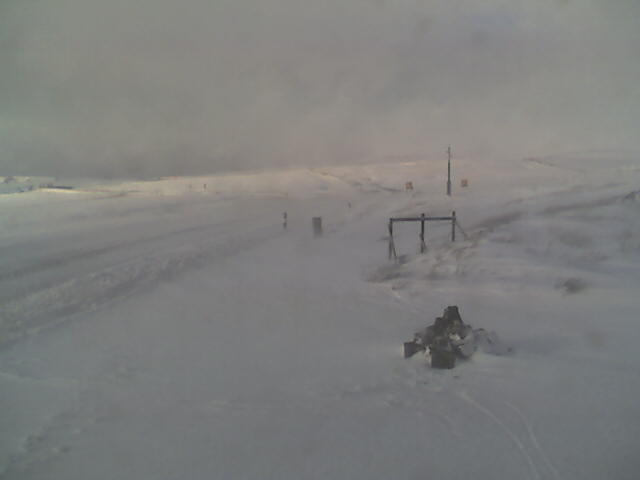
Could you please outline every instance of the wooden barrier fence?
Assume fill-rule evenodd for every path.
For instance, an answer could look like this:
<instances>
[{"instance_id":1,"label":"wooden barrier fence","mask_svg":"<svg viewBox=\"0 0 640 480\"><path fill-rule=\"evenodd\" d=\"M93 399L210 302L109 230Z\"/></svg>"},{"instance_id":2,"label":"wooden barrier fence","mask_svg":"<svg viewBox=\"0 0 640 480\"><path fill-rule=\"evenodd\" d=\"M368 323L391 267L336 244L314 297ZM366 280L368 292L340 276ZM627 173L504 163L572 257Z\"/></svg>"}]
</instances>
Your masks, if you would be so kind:
<instances>
[{"instance_id":1,"label":"wooden barrier fence","mask_svg":"<svg viewBox=\"0 0 640 480\"><path fill-rule=\"evenodd\" d=\"M421 226L420 231L420 252L424 253L426 249L425 236L425 223L432 221L447 221L451 222L451 241L455 243L457 222L456 219L456 213L454 210L450 216L427 216L423 213L417 217L393 217L389 219L388 227L389 235L389 259L393 258L397 260L397 255L394 243L394 238L393 225L397 222L420 222Z\"/></svg>"}]
</instances>

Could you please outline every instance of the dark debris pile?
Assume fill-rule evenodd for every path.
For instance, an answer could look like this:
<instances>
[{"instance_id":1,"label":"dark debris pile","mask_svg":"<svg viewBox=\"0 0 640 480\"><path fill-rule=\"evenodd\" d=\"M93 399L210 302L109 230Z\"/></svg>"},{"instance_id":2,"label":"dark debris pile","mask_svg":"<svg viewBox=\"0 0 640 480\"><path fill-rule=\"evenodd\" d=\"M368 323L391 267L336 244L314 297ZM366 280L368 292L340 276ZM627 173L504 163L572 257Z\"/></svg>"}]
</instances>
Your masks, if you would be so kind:
<instances>
[{"instance_id":1,"label":"dark debris pile","mask_svg":"<svg viewBox=\"0 0 640 480\"><path fill-rule=\"evenodd\" d=\"M432 368L450 369L454 367L457 359L467 359L479 349L487 353L503 355L511 352L511 348L506 347L500 340L495 332L489 332L483 329L474 329L469 325L463 322L457 306L448 306L444 311L443 316L436 318L433 324L420 331L416 332L412 341L404 343L404 357L409 358L422 351L429 354Z\"/></svg>"}]
</instances>

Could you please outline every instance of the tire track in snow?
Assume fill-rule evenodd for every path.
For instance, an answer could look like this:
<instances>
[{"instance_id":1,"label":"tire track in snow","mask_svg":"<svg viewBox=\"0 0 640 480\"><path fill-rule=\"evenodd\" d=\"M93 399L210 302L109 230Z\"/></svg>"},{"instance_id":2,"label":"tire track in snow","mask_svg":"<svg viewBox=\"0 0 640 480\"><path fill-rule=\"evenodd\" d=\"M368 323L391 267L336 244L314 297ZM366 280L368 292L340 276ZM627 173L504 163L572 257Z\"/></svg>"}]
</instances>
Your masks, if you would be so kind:
<instances>
[{"instance_id":1,"label":"tire track in snow","mask_svg":"<svg viewBox=\"0 0 640 480\"><path fill-rule=\"evenodd\" d=\"M156 235L143 237L127 241L107 245L102 247L76 250L58 253L53 256L40 260L35 263L12 270L0 273L0 282L17 278L27 275L62 266L66 266L70 263L110 253L118 250L122 250L149 243L164 240L168 238L184 234L199 232L219 227L225 227L244 222L239 220L193 226Z\"/></svg>"},{"instance_id":2,"label":"tire track in snow","mask_svg":"<svg viewBox=\"0 0 640 480\"><path fill-rule=\"evenodd\" d=\"M14 341L29 333L36 333L42 329L56 325L79 313L94 311L139 292L142 288L151 288L161 282L170 280L190 269L197 268L217 259L223 259L252 248L281 234L280 229L270 226L257 228L239 235L225 235L222 241L218 235L213 240L196 242L179 248L166 246L151 254L147 252L92 272L67 279L61 279L28 295L0 304L0 345ZM209 225L187 231L196 231L212 227Z\"/></svg>"},{"instance_id":3,"label":"tire track in snow","mask_svg":"<svg viewBox=\"0 0 640 480\"><path fill-rule=\"evenodd\" d=\"M460 398L480 412L495 423L513 442L527 461L533 478L540 480L542 479L533 459L518 436L498 417L488 409L472 398L465 392L460 392L456 395Z\"/></svg>"},{"instance_id":4,"label":"tire track in snow","mask_svg":"<svg viewBox=\"0 0 640 480\"><path fill-rule=\"evenodd\" d=\"M556 479L562 478L557 470L550 460L544 449L540 445L531 425L531 424L520 410L514 405L508 402L505 402L505 405L510 408L519 416L523 423L528 433L531 442L534 446L539 452L544 462L547 467L551 472Z\"/></svg>"}]
</instances>

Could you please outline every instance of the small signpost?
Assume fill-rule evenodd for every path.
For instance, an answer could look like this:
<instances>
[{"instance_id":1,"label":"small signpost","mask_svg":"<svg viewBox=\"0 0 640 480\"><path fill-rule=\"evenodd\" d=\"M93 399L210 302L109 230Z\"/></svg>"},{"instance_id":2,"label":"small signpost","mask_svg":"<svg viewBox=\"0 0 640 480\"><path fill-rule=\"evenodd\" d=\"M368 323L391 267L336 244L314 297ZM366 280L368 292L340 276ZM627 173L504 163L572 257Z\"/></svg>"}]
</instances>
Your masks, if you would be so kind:
<instances>
[{"instance_id":1,"label":"small signpost","mask_svg":"<svg viewBox=\"0 0 640 480\"><path fill-rule=\"evenodd\" d=\"M321 237L323 232L322 229L322 217L313 217L312 220L313 231L314 237Z\"/></svg>"}]
</instances>

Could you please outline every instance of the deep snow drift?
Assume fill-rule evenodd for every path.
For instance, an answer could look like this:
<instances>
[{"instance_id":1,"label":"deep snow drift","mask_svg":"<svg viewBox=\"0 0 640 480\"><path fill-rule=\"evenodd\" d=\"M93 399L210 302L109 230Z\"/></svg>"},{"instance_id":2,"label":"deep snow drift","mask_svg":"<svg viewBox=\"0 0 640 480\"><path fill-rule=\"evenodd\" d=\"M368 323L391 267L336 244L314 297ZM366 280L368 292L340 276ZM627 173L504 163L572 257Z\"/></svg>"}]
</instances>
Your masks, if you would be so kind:
<instances>
[{"instance_id":1,"label":"deep snow drift","mask_svg":"<svg viewBox=\"0 0 640 480\"><path fill-rule=\"evenodd\" d=\"M0 197L0 477L9 479L394 478L474 478L589 479L637 477L640 406L639 304L636 299L640 274L640 163L636 155L601 153L504 162L483 160L455 161L454 197L445 197L443 172L421 163L247 173L82 187L73 191L38 190ZM465 322L497 331L515 351L506 357L479 353L448 371L432 371L424 357L402 358L402 341L449 306L459 305ZM468 237L450 244L447 225L427 227L427 254L417 255L419 240L416 225L399 226L395 236L401 263L387 262L386 225L389 215L448 214L454 209ZM325 236L312 238L312 216L323 216ZM414 181L414 192L403 191L405 181ZM281 226L284 211L288 213L288 230ZM458 187L461 178L469 178L469 188Z\"/></svg>"}]
</instances>

